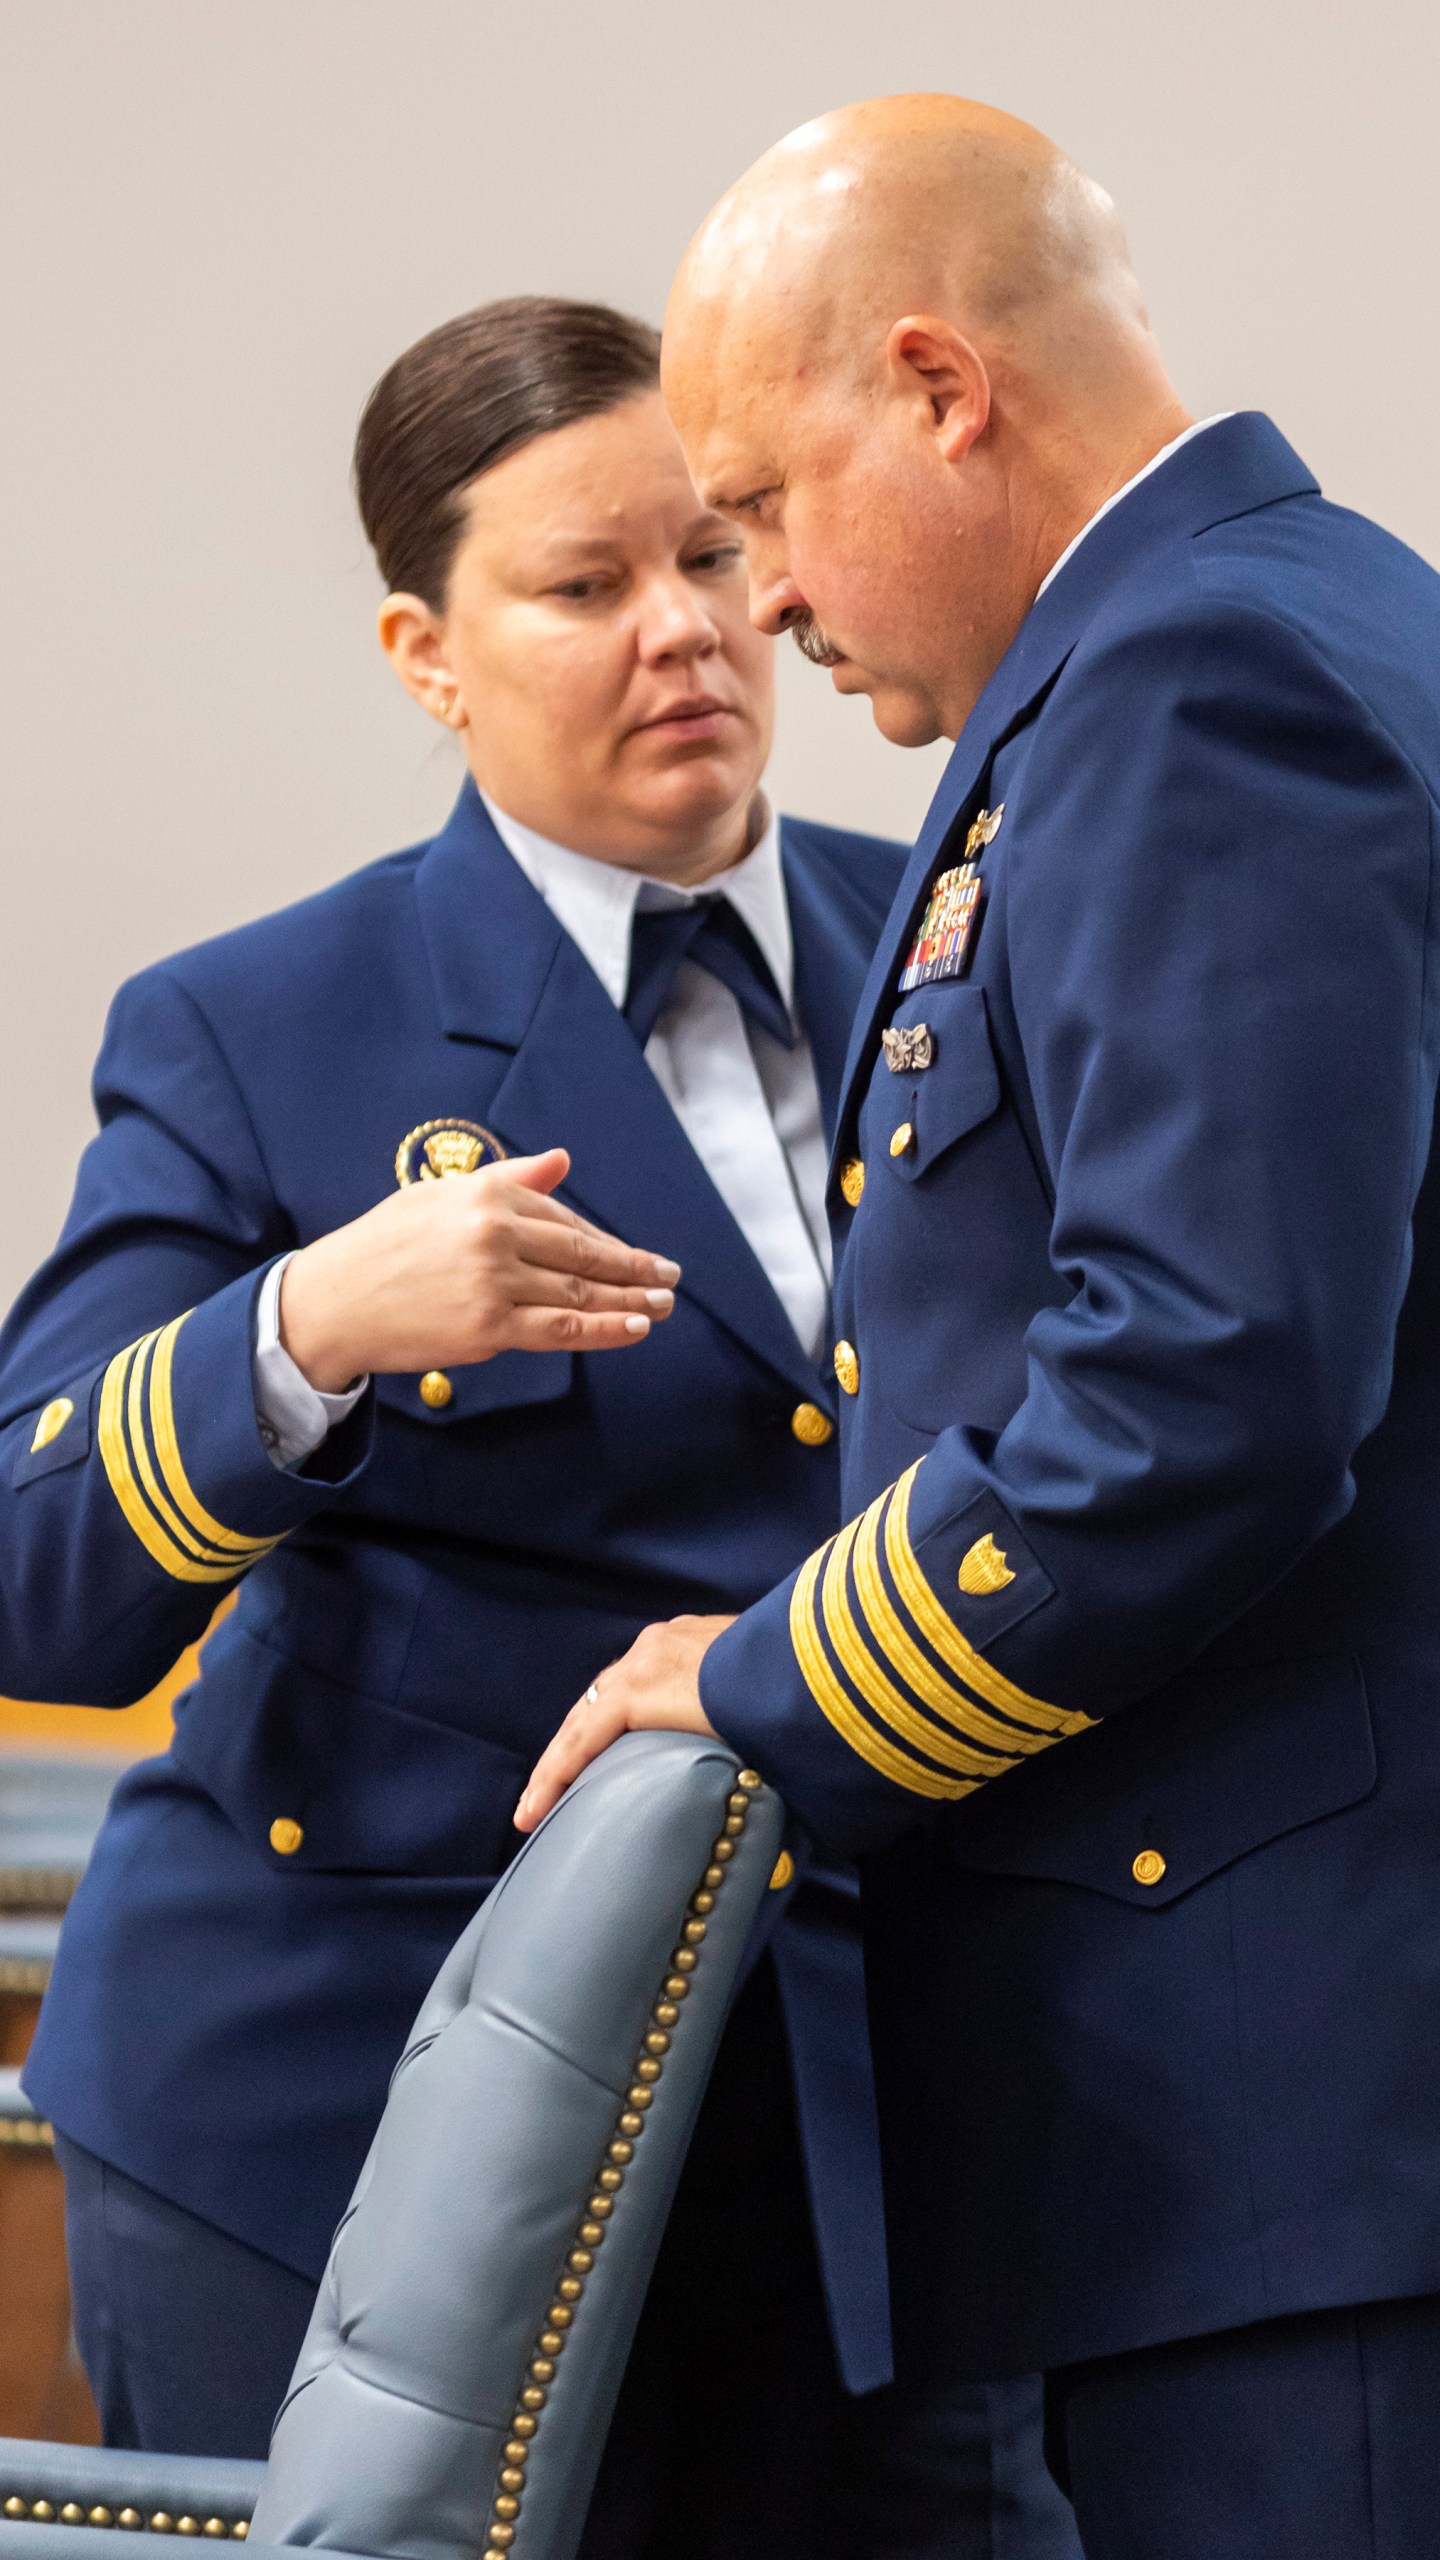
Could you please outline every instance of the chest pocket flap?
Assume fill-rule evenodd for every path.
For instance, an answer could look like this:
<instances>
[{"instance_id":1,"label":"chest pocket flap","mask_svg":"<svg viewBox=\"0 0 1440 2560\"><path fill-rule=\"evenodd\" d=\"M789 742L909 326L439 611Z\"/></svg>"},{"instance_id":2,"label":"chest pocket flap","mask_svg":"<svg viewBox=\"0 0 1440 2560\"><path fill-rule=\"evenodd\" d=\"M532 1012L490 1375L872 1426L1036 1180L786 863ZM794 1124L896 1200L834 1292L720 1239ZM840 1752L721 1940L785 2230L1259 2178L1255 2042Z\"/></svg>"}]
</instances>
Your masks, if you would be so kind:
<instances>
[{"instance_id":1,"label":"chest pocket flap","mask_svg":"<svg viewBox=\"0 0 1440 2560\"><path fill-rule=\"evenodd\" d=\"M434 1426L443 1427L485 1416L554 1402L568 1393L575 1374L575 1355L569 1351L535 1352L504 1351L489 1361L425 1373L383 1376L376 1381L377 1399L391 1409Z\"/></svg>"},{"instance_id":2,"label":"chest pocket flap","mask_svg":"<svg viewBox=\"0 0 1440 2560\"><path fill-rule=\"evenodd\" d=\"M973 985L941 986L917 990L897 1011L893 1027L910 1031L929 1030L932 1058L926 1067L893 1073L881 1057L869 1095L872 1125L867 1153L889 1154L897 1172L908 1181L923 1175L948 1148L989 1119L1000 1106L1002 1087L989 1028L984 990ZM897 1134L907 1128L913 1133L903 1147L893 1146Z\"/></svg>"}]
</instances>

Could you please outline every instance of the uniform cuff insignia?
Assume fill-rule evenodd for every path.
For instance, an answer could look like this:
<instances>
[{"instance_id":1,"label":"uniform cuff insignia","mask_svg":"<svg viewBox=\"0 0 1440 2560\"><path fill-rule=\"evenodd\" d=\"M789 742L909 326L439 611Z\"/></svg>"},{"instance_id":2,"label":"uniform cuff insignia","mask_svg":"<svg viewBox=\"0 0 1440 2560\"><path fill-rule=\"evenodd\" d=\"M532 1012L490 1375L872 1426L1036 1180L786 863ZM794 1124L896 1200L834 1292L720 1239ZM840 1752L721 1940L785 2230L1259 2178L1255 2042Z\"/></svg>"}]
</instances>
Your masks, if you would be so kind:
<instances>
[{"instance_id":1,"label":"uniform cuff insignia","mask_svg":"<svg viewBox=\"0 0 1440 2560\"><path fill-rule=\"evenodd\" d=\"M156 1563L177 1580L219 1584L233 1580L276 1546L279 1538L251 1538L224 1527L203 1507L191 1485L180 1453L173 1409L172 1376L175 1340L187 1317L181 1316L119 1353L106 1370L100 1400L97 1441L108 1481L127 1524Z\"/></svg>"},{"instance_id":2,"label":"uniform cuff insignia","mask_svg":"<svg viewBox=\"0 0 1440 2560\"><path fill-rule=\"evenodd\" d=\"M957 1625L950 1589L937 1590L918 1559L910 1528L910 1498L922 1459L803 1567L792 1594L789 1630L801 1673L818 1706L848 1745L882 1775L913 1793L940 1800L957 1800L1056 1741L1086 1728L1093 1720L1031 1696L996 1670ZM991 1526L969 1539L950 1584L999 1604L1005 1626L1049 1595L1051 1586L1027 1551L1014 1559ZM968 1529L978 1526L973 1503L958 1518ZM958 1523L951 1521L945 1539L947 1559ZM1039 1577L1044 1590L1013 1590Z\"/></svg>"}]
</instances>

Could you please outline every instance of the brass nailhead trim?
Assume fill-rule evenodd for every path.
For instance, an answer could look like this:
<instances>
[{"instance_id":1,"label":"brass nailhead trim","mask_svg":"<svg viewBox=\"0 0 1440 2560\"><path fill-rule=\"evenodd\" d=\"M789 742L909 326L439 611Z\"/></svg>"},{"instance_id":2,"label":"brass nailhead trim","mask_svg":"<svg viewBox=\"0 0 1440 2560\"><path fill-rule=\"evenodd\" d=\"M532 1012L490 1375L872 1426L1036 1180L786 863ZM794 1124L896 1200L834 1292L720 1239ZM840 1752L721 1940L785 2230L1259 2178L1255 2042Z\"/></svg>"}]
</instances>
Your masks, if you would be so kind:
<instances>
[{"instance_id":1,"label":"brass nailhead trim","mask_svg":"<svg viewBox=\"0 0 1440 2560\"><path fill-rule=\"evenodd\" d=\"M54 2134L52 2125L44 2119L33 2117L0 2117L0 2148L53 2149Z\"/></svg>"},{"instance_id":2,"label":"brass nailhead trim","mask_svg":"<svg viewBox=\"0 0 1440 2560\"><path fill-rule=\"evenodd\" d=\"M606 2225L652 2101L697 1961L697 1946L707 1935L705 1919L687 1916L657 1996L613 2137L605 2147L584 2212L562 2262L565 2269L527 2365L527 2381L520 2391L492 2501L483 2560L506 2560L516 2539L526 2481L525 2466L574 2312L606 2231ZM754 1771L742 1770L729 1797L723 1831L709 1852L701 1884L687 1902L687 1915L712 1910L761 1779Z\"/></svg>"},{"instance_id":3,"label":"brass nailhead trim","mask_svg":"<svg viewBox=\"0 0 1440 2560\"><path fill-rule=\"evenodd\" d=\"M83 2524L102 2529L112 2527L129 2531L146 2530L163 2534L174 2532L185 2537L246 2539L249 2531L248 2520L210 2516L203 2521L189 2514L174 2518L161 2509L147 2517L131 2505L123 2507L117 2514L101 2503L87 2509L79 2500L68 2498L57 2508L51 2500L42 2497L30 2502L13 2493L0 2502L0 2512L11 2521L27 2520L42 2523L57 2521L70 2526Z\"/></svg>"}]
</instances>

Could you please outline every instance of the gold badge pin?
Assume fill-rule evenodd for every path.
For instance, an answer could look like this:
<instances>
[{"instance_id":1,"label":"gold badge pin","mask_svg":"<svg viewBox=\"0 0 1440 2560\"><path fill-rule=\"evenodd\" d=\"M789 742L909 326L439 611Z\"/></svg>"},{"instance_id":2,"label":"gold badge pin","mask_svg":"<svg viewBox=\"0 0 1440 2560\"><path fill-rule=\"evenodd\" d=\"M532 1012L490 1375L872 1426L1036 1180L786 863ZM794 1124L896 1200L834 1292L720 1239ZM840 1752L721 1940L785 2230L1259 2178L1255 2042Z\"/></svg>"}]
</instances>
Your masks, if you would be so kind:
<instances>
[{"instance_id":1,"label":"gold badge pin","mask_svg":"<svg viewBox=\"0 0 1440 2560\"><path fill-rule=\"evenodd\" d=\"M1016 1580L1015 1572L1009 1568L1005 1552L997 1547L991 1534L987 1533L968 1549L959 1567L958 1582L961 1590L973 1596L989 1596Z\"/></svg>"},{"instance_id":2,"label":"gold badge pin","mask_svg":"<svg viewBox=\"0 0 1440 2560\"><path fill-rule=\"evenodd\" d=\"M30 1447L30 1454L35 1454L49 1445L57 1438L73 1415L74 1405L71 1399L62 1396L54 1399L47 1404L39 1415Z\"/></svg>"},{"instance_id":3,"label":"gold badge pin","mask_svg":"<svg viewBox=\"0 0 1440 2560\"><path fill-rule=\"evenodd\" d=\"M410 1131L401 1142L394 1161L398 1186L476 1172L483 1164L504 1160L508 1151L492 1133L479 1124L458 1117L426 1121Z\"/></svg>"},{"instance_id":4,"label":"gold badge pin","mask_svg":"<svg viewBox=\"0 0 1440 2560\"><path fill-rule=\"evenodd\" d=\"M1004 815L1005 805L1002 801L993 811L981 809L967 834L965 851L966 859L975 859L993 840L998 831Z\"/></svg>"}]
</instances>

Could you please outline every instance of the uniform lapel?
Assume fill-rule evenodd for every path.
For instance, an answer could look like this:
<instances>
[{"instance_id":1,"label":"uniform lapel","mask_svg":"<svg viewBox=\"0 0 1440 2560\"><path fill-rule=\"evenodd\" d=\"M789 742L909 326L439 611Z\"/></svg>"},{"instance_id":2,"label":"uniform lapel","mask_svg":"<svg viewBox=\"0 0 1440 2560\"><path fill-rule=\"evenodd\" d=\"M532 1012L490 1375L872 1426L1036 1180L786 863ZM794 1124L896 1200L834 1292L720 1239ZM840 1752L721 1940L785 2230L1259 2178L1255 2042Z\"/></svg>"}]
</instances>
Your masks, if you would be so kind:
<instances>
[{"instance_id":1,"label":"uniform lapel","mask_svg":"<svg viewBox=\"0 0 1440 2560\"><path fill-rule=\"evenodd\" d=\"M473 786L467 784L451 820L422 863L417 887L446 1036L514 1051L487 1103L484 1121L515 1154L563 1143L573 1160L564 1195L587 1216L627 1241L671 1256L683 1265L682 1290L791 1383L813 1394L816 1374L762 1268L686 1137L631 1032L582 954L501 843Z\"/></svg>"},{"instance_id":2,"label":"uniform lapel","mask_svg":"<svg viewBox=\"0 0 1440 2560\"><path fill-rule=\"evenodd\" d=\"M1090 531L1063 573L1037 602L964 725L938 787L865 982L845 1063L832 1155L832 1175L844 1148L845 1130L857 1088L869 1073L896 974L917 926L931 879L951 838L977 814L983 783L998 748L1032 715L1103 600L1149 551L1285 497L1316 492L1319 485L1273 424L1259 413L1241 413L1217 423L1184 447Z\"/></svg>"},{"instance_id":3,"label":"uniform lapel","mask_svg":"<svg viewBox=\"0 0 1440 2560\"><path fill-rule=\"evenodd\" d=\"M839 912L822 871L805 862L801 843L781 819L781 853L793 938L795 1011L810 1046L820 1093L823 1125L828 1138L835 1128L850 1030L863 981L862 946L853 920Z\"/></svg>"}]
</instances>

